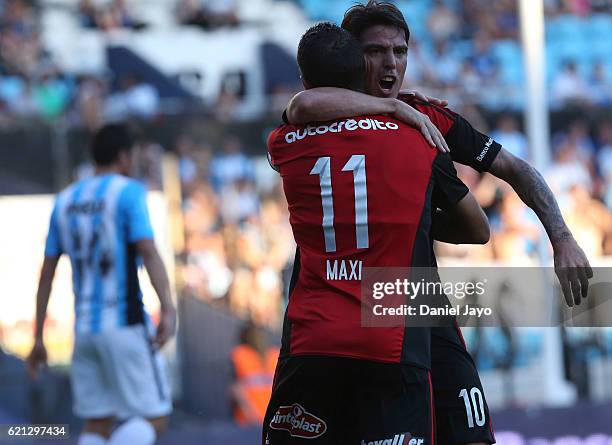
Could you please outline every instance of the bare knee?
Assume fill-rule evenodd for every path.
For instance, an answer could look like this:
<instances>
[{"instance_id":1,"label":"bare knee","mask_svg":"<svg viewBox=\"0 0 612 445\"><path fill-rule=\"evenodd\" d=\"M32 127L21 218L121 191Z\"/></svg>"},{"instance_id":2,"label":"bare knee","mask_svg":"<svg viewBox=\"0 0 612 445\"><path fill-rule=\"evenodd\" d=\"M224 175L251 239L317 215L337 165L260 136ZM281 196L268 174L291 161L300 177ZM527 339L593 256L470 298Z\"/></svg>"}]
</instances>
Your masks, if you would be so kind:
<instances>
[{"instance_id":1,"label":"bare knee","mask_svg":"<svg viewBox=\"0 0 612 445\"><path fill-rule=\"evenodd\" d=\"M114 423L115 419L112 417L107 417L103 418L91 419L86 419L84 425L83 432L91 433L99 435L107 439L110 437Z\"/></svg>"},{"instance_id":2,"label":"bare knee","mask_svg":"<svg viewBox=\"0 0 612 445\"><path fill-rule=\"evenodd\" d=\"M162 416L164 417L151 418L147 419L151 424L155 430L155 431L158 436L166 430L168 426L169 418L168 416Z\"/></svg>"}]
</instances>

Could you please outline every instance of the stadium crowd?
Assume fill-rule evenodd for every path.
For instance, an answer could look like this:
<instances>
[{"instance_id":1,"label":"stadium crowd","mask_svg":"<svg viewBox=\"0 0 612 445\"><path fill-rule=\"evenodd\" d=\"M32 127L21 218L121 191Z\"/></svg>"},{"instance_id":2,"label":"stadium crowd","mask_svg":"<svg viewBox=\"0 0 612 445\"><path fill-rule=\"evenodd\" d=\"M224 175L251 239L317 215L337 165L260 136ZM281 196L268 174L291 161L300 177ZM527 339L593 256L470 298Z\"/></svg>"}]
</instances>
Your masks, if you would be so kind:
<instances>
[{"instance_id":1,"label":"stadium crowd","mask_svg":"<svg viewBox=\"0 0 612 445\"><path fill-rule=\"evenodd\" d=\"M412 1L396 0L397 5L406 13L412 34L407 84L450 99L451 103L465 102L466 98L487 109L519 109L523 106L522 67L516 1L510 0L484 3L480 0L416 0ZM63 73L41 40L41 6L29 0L0 0L0 125L12 125L22 117L50 120L65 116L70 124L95 128L100 119L118 119L126 115L148 118L161 112L154 88L130 76L113 89L107 73ZM547 63L551 106L559 108L574 104L608 106L612 100L612 19L610 2L603 0L546 0ZM137 30L150 26L133 12L133 3L128 0L112 0L101 2L82 0L73 6L81 27L109 33L119 28ZM248 26L241 22L238 1L178 0L174 6L176 26L197 25L207 30L227 26L233 27ZM299 0L307 20L338 20L350 1ZM139 102L134 107L123 102Z\"/></svg>"}]
</instances>

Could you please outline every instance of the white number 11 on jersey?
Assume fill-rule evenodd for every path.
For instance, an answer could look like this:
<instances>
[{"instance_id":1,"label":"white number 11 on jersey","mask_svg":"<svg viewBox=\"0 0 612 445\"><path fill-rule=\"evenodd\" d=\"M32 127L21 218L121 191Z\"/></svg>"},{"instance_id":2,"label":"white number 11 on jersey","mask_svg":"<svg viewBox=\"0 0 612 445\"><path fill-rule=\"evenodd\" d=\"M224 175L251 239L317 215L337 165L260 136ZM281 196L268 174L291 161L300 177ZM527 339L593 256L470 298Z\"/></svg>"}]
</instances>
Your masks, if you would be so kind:
<instances>
[{"instance_id":1,"label":"white number 11 on jersey","mask_svg":"<svg viewBox=\"0 0 612 445\"><path fill-rule=\"evenodd\" d=\"M366 170L365 167L365 155L353 155L341 170L345 172L352 171L353 175L355 207L355 217L357 248L362 249L369 247L368 226L367 195ZM336 242L334 224L333 198L331 176L331 161L330 157L319 157L310 173L312 175L319 175L319 180L321 192L323 215L323 227L325 242L326 252L336 252Z\"/></svg>"}]
</instances>

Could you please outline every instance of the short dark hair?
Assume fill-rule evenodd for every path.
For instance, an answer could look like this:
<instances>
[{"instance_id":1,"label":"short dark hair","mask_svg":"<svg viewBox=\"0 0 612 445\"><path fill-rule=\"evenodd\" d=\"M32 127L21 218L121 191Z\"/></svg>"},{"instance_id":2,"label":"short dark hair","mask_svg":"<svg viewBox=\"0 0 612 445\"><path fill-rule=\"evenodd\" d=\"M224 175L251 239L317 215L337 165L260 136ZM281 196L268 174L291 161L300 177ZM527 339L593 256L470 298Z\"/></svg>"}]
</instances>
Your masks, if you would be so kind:
<instances>
[{"instance_id":1,"label":"short dark hair","mask_svg":"<svg viewBox=\"0 0 612 445\"><path fill-rule=\"evenodd\" d=\"M358 4L348 9L344 16L341 26L359 39L368 28L378 25L384 25L397 27L405 33L406 42L409 42L410 34L409 28L401 11L394 4L387 2L381 2L374 0L369 0L366 5Z\"/></svg>"},{"instance_id":2,"label":"short dark hair","mask_svg":"<svg viewBox=\"0 0 612 445\"><path fill-rule=\"evenodd\" d=\"M118 123L108 124L99 129L94 136L91 146L92 156L96 165L101 166L107 166L112 164L117 161L121 152L125 151L129 151L134 147L135 140L127 125Z\"/></svg>"},{"instance_id":3,"label":"short dark hair","mask_svg":"<svg viewBox=\"0 0 612 445\"><path fill-rule=\"evenodd\" d=\"M299 43L297 55L297 60L304 80L310 87L335 87L356 90L363 90L365 78L365 61L362 49L356 38L349 32L332 23L324 22L315 25L306 31Z\"/></svg>"}]
</instances>

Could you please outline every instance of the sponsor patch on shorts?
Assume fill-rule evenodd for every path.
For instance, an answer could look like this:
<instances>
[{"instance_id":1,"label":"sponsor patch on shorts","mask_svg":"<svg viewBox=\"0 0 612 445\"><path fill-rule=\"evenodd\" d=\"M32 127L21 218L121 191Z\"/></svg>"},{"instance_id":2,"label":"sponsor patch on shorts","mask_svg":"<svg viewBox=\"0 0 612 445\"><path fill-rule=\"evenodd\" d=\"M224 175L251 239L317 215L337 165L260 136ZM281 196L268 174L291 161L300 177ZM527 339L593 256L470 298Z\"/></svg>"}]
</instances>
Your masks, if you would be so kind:
<instances>
[{"instance_id":1,"label":"sponsor patch on shorts","mask_svg":"<svg viewBox=\"0 0 612 445\"><path fill-rule=\"evenodd\" d=\"M383 439L375 440L370 441L362 440L360 445L425 445L425 440L422 438L411 437L413 436L409 433L400 433L395 435L392 437Z\"/></svg>"},{"instance_id":2,"label":"sponsor patch on shorts","mask_svg":"<svg viewBox=\"0 0 612 445\"><path fill-rule=\"evenodd\" d=\"M270 428L277 430L285 430L293 437L308 439L312 439L320 437L326 432L327 428L325 421L311 413L307 412L305 408L295 403L289 406L283 406L279 407L270 423Z\"/></svg>"}]
</instances>

